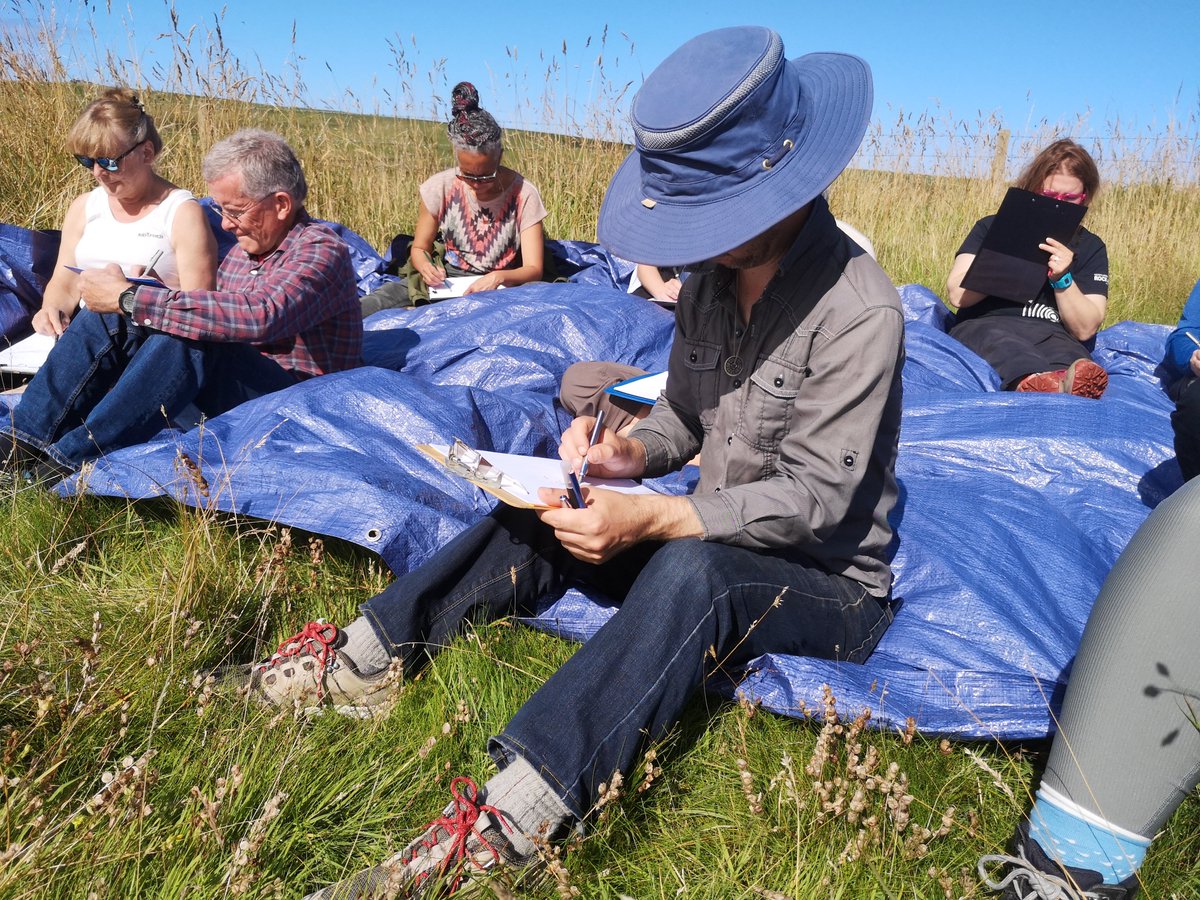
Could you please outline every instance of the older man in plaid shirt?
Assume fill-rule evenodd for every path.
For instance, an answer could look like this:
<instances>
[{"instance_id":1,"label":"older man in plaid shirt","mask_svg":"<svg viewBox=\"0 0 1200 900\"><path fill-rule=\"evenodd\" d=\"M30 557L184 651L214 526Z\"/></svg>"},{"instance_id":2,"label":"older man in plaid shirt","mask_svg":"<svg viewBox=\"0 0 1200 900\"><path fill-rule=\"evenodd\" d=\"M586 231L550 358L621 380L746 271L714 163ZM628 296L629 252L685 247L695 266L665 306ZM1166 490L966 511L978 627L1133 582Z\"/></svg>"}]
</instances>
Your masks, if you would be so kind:
<instances>
[{"instance_id":1,"label":"older man in plaid shirt","mask_svg":"<svg viewBox=\"0 0 1200 900\"><path fill-rule=\"evenodd\" d=\"M302 169L290 147L276 134L246 129L216 144L204 159L203 174L225 229L235 234L238 243L219 266L215 291L180 291L132 284L115 265L81 274L81 292L86 305L60 339L45 366L31 382L13 413L8 461L39 470L74 471L86 460L148 439L192 404L211 417L244 401L321 374L361 365L362 326L355 276L346 246L329 228L310 219L304 208L307 186Z\"/></svg>"}]
</instances>

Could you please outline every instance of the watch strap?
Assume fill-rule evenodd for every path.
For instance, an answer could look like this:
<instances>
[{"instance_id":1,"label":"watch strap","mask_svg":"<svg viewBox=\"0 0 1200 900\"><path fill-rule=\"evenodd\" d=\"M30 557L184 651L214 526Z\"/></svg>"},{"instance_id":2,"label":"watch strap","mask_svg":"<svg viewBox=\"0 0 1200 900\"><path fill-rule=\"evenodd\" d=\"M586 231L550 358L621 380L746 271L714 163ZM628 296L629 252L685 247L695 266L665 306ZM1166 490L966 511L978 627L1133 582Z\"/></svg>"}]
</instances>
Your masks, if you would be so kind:
<instances>
[{"instance_id":1,"label":"watch strap","mask_svg":"<svg viewBox=\"0 0 1200 900\"><path fill-rule=\"evenodd\" d=\"M136 299L137 285L131 285L130 287L122 291L118 300L118 305L121 311L127 316L133 316Z\"/></svg>"},{"instance_id":2,"label":"watch strap","mask_svg":"<svg viewBox=\"0 0 1200 900\"><path fill-rule=\"evenodd\" d=\"M1070 271L1066 271L1058 280L1049 282L1053 290L1062 290L1070 287L1073 283L1073 277Z\"/></svg>"}]
</instances>

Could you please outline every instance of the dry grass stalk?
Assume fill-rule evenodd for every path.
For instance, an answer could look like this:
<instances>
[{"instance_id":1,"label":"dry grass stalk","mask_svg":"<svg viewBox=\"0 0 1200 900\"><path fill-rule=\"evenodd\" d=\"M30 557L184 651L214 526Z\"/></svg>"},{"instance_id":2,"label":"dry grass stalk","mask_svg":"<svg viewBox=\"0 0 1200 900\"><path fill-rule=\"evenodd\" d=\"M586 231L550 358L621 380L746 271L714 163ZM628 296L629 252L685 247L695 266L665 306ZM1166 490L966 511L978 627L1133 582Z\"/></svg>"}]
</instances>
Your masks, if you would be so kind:
<instances>
[{"instance_id":1,"label":"dry grass stalk","mask_svg":"<svg viewBox=\"0 0 1200 900\"><path fill-rule=\"evenodd\" d=\"M260 815L251 823L249 834L239 842L235 850L227 872L226 881L231 894L238 896L246 894L261 875L258 869L259 855L266 841L266 832L269 825L280 813L281 806L287 800L288 794L280 791L267 800Z\"/></svg>"},{"instance_id":2,"label":"dry grass stalk","mask_svg":"<svg viewBox=\"0 0 1200 900\"><path fill-rule=\"evenodd\" d=\"M953 806L945 808L937 828L930 828L912 820L912 807L916 799L909 789L908 777L893 760L881 771L883 761L875 745L864 746L864 731L870 720L870 711L864 708L848 726L840 720L832 690L825 685L823 702L825 719L812 754L803 771L810 777L816 824L840 821L854 829L838 857L838 865L844 865L889 846L907 860L921 859L928 854L930 842L946 837L955 825L956 810ZM797 788L791 758L785 754L781 771L771 780L770 789L781 787L780 796L799 807L802 801ZM907 746L912 739L908 728L901 735L901 744Z\"/></svg>"}]
</instances>

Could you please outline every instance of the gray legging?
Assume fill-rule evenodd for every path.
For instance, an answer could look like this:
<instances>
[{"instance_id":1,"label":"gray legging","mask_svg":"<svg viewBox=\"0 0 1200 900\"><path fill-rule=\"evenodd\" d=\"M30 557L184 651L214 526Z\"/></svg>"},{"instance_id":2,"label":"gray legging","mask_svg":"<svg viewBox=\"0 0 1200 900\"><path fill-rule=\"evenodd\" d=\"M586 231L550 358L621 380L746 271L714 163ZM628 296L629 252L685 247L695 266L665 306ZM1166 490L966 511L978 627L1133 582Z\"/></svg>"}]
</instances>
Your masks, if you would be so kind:
<instances>
[{"instance_id":1,"label":"gray legging","mask_svg":"<svg viewBox=\"0 0 1200 900\"><path fill-rule=\"evenodd\" d=\"M1200 478L1191 481L1158 507L1137 532L1107 577L1087 624L1071 676L1043 784L1116 825L1148 838L1154 835L1197 784L1200 774L1200 732L1195 721L1200 707Z\"/></svg>"}]
</instances>

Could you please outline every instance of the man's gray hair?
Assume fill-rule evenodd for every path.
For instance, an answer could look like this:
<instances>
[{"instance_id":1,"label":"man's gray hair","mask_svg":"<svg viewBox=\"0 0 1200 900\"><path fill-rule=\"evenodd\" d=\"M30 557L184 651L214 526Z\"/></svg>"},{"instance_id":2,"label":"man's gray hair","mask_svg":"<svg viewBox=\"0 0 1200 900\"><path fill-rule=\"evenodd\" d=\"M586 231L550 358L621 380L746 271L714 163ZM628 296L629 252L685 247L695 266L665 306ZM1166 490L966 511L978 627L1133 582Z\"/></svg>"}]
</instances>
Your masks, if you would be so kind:
<instances>
[{"instance_id":1,"label":"man's gray hair","mask_svg":"<svg viewBox=\"0 0 1200 900\"><path fill-rule=\"evenodd\" d=\"M251 128L241 130L215 144L206 155L202 167L202 176L208 183L235 172L241 173L245 193L248 197L260 199L276 192L287 192L298 206L304 204L307 194L307 184L301 165L291 148L279 134Z\"/></svg>"}]
</instances>

